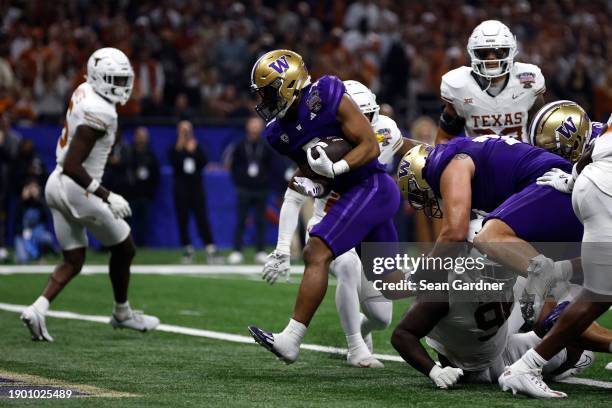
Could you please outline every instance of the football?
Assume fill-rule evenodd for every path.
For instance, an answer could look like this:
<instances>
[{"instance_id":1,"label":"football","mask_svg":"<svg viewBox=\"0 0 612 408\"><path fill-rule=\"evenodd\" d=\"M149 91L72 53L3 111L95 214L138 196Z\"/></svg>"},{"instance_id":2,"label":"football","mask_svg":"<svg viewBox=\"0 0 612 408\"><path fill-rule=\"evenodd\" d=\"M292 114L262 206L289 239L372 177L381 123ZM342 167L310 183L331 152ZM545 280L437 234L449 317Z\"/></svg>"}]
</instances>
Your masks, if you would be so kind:
<instances>
[{"instance_id":1,"label":"football","mask_svg":"<svg viewBox=\"0 0 612 408\"><path fill-rule=\"evenodd\" d=\"M328 136L326 137L318 138L307 144L308 147L313 147L318 146L322 147L326 154L333 163L343 158L353 147L346 139L338 136ZM300 165L300 169L304 176L313 180L314 181L324 184L324 186L329 183L329 179L318 174L311 169L306 159L306 162ZM318 158L319 156L317 149L313 149L312 154L313 158Z\"/></svg>"}]
</instances>

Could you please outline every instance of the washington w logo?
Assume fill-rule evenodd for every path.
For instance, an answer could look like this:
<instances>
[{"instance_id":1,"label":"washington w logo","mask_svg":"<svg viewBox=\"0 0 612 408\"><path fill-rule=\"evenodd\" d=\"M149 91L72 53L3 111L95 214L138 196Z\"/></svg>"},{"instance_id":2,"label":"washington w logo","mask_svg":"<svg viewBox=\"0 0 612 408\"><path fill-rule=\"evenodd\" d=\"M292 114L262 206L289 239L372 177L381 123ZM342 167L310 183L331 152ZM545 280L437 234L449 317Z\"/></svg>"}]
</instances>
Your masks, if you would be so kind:
<instances>
[{"instance_id":1,"label":"washington w logo","mask_svg":"<svg viewBox=\"0 0 612 408\"><path fill-rule=\"evenodd\" d=\"M400 163L398 174L398 178L400 178L408 175L409 170L408 170L410 166L410 162L406 161L404 161Z\"/></svg>"},{"instance_id":2,"label":"washington w logo","mask_svg":"<svg viewBox=\"0 0 612 408\"><path fill-rule=\"evenodd\" d=\"M274 69L277 73L281 74L289 68L289 65L287 61L286 56L283 55L273 62L268 65L270 68Z\"/></svg>"},{"instance_id":3,"label":"washington w logo","mask_svg":"<svg viewBox=\"0 0 612 408\"><path fill-rule=\"evenodd\" d=\"M577 127L575 125L571 116L568 116L564 122L556 129L556 132L563 136L564 137L569 140L570 139L572 134L577 131Z\"/></svg>"}]
</instances>

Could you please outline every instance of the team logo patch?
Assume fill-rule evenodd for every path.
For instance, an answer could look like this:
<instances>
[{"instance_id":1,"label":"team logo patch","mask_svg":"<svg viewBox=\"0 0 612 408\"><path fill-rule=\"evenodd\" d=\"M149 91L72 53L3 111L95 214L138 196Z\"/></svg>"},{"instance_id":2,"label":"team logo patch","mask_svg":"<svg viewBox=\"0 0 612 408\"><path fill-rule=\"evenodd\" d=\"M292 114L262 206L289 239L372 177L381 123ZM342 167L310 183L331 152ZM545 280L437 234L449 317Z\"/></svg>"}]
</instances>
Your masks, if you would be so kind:
<instances>
[{"instance_id":1,"label":"team logo patch","mask_svg":"<svg viewBox=\"0 0 612 408\"><path fill-rule=\"evenodd\" d=\"M289 69L289 65L286 56L283 55L276 60L267 65L269 66L269 67L275 70L278 74L282 74L284 72Z\"/></svg>"},{"instance_id":2,"label":"team logo patch","mask_svg":"<svg viewBox=\"0 0 612 408\"><path fill-rule=\"evenodd\" d=\"M571 138L572 134L576 132L577 128L573 121L573 118L570 116L568 116L559 127L554 130L561 136L568 140Z\"/></svg>"},{"instance_id":3,"label":"team logo patch","mask_svg":"<svg viewBox=\"0 0 612 408\"><path fill-rule=\"evenodd\" d=\"M525 88L532 88L532 84L535 83L535 74L531 72L524 72L518 74L517 77L521 85Z\"/></svg>"},{"instance_id":4,"label":"team logo patch","mask_svg":"<svg viewBox=\"0 0 612 408\"><path fill-rule=\"evenodd\" d=\"M398 173L398 178L401 178L407 176L409 173L410 162L406 161L402 161L399 166Z\"/></svg>"},{"instance_id":5,"label":"team logo patch","mask_svg":"<svg viewBox=\"0 0 612 408\"><path fill-rule=\"evenodd\" d=\"M376 132L376 137L379 144L380 142L382 146L388 146L390 142L391 137L391 133L390 129L386 128L381 128L383 129L378 129Z\"/></svg>"},{"instance_id":6,"label":"team logo patch","mask_svg":"<svg viewBox=\"0 0 612 408\"><path fill-rule=\"evenodd\" d=\"M280 137L281 141L286 142L284 143L289 143L289 137L286 133L282 133Z\"/></svg>"},{"instance_id":7,"label":"team logo patch","mask_svg":"<svg viewBox=\"0 0 612 408\"><path fill-rule=\"evenodd\" d=\"M306 103L310 111L316 113L320 111L322 107L322 102L317 88L313 87L313 88L307 99Z\"/></svg>"}]
</instances>

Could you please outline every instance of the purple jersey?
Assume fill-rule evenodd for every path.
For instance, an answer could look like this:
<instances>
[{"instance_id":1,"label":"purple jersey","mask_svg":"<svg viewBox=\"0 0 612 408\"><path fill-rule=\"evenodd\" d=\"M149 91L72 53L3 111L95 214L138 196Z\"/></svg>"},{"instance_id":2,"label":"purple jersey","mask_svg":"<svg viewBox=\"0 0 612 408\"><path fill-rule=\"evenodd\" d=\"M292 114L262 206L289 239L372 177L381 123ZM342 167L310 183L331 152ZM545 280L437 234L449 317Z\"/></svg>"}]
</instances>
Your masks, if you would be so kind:
<instances>
[{"instance_id":1,"label":"purple jersey","mask_svg":"<svg viewBox=\"0 0 612 408\"><path fill-rule=\"evenodd\" d=\"M440 196L440 179L443 171L456 154L465 153L473 160L475 167L475 173L472 182L472 208L487 212L494 210L509 197L535 182L537 178L552 168L559 168L567 172L571 172L572 165L566 160L545 150L519 141L511 138L502 138L498 136L481 136L474 138L455 138L446 144L436 145L428 157L426 164L423 170L423 176L439 198Z\"/></svg>"},{"instance_id":2,"label":"purple jersey","mask_svg":"<svg viewBox=\"0 0 612 408\"><path fill-rule=\"evenodd\" d=\"M272 120L267 125L263 133L272 147L281 154L287 156L299 164L307 162L306 152L303 146L314 139L329 136L338 136L343 137L341 126L337 119L337 111L345 91L344 83L335 76L324 76L302 90L302 94L298 106L297 118L293 121L289 121L285 118ZM362 181L370 175L375 173L384 172L384 167L375 159L369 163L334 179L334 190L344 191Z\"/></svg>"},{"instance_id":3,"label":"purple jersey","mask_svg":"<svg viewBox=\"0 0 612 408\"><path fill-rule=\"evenodd\" d=\"M597 122L592 122L591 125L591 134L589 140L587 141L587 145L592 143L594 140L607 131L608 127L609 126L605 123Z\"/></svg>"}]
</instances>

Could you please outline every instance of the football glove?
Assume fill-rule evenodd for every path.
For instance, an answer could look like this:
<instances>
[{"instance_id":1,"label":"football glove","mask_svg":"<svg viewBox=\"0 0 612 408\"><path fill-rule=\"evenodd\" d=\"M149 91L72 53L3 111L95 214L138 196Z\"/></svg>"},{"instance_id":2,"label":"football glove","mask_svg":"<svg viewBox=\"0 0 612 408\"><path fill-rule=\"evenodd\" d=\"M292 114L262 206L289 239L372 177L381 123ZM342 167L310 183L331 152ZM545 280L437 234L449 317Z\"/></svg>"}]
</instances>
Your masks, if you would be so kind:
<instances>
[{"instance_id":1,"label":"football glove","mask_svg":"<svg viewBox=\"0 0 612 408\"><path fill-rule=\"evenodd\" d=\"M572 192L575 180L572 174L567 173L562 170L558 168L554 168L537 179L537 184L550 186L563 193L567 193L568 194Z\"/></svg>"},{"instance_id":2,"label":"football glove","mask_svg":"<svg viewBox=\"0 0 612 408\"><path fill-rule=\"evenodd\" d=\"M446 389L451 388L457 383L460 377L464 375L462 369L451 367L446 367L442 368L437 365L434 365L429 374L430 378L438 388L442 389Z\"/></svg>"},{"instance_id":3,"label":"football glove","mask_svg":"<svg viewBox=\"0 0 612 408\"><path fill-rule=\"evenodd\" d=\"M290 272L290 255L281 253L275 250L268 255L268 260L264 265L262 278L271 285L275 283L279 276L280 275L284 274L287 282L289 280Z\"/></svg>"},{"instance_id":4,"label":"football glove","mask_svg":"<svg viewBox=\"0 0 612 408\"><path fill-rule=\"evenodd\" d=\"M324 196L324 188L322 184L314 182L308 178L304 177L294 177L293 186L296 191L301 194L317 198Z\"/></svg>"},{"instance_id":5,"label":"football glove","mask_svg":"<svg viewBox=\"0 0 612 408\"><path fill-rule=\"evenodd\" d=\"M121 195L110 192L107 200L111 211L116 218L125 218L131 216L132 212L129 204Z\"/></svg>"},{"instance_id":6,"label":"football glove","mask_svg":"<svg viewBox=\"0 0 612 408\"><path fill-rule=\"evenodd\" d=\"M321 146L315 146L307 149L307 157L310 168L316 173L328 178L333 178L350 170L348 163L344 160L340 160L335 163L329 158ZM319 156L318 158L314 159L312 153L312 149L317 149Z\"/></svg>"}]
</instances>

